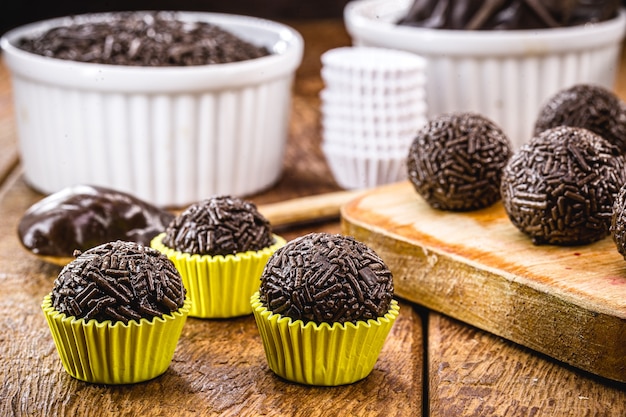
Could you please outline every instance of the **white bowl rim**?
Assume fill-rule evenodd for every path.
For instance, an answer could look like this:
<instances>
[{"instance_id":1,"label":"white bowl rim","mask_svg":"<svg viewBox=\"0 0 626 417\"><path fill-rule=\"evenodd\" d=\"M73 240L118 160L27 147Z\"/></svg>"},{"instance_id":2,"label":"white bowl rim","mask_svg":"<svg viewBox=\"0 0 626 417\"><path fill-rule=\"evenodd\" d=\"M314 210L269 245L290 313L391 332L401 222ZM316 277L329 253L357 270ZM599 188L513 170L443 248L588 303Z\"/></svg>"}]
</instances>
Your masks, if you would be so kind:
<instances>
[{"instance_id":1,"label":"white bowl rim","mask_svg":"<svg viewBox=\"0 0 626 417\"><path fill-rule=\"evenodd\" d=\"M626 10L621 8L618 15L613 19L598 23L558 28L518 30L474 31L435 29L397 25L393 22L405 13L411 5L412 0L353 0L344 7L344 21L348 32L355 40L366 40L367 44L401 49L433 55L474 56L519 55L541 55L559 51L587 49L610 43L615 43L623 39L626 32Z\"/></svg>"},{"instance_id":2,"label":"white bowl rim","mask_svg":"<svg viewBox=\"0 0 626 417\"><path fill-rule=\"evenodd\" d=\"M271 55L250 60L231 63L188 66L165 66L161 67L129 66L80 62L46 57L23 50L14 45L16 40L24 36L32 35L77 19L104 19L120 12L89 13L80 15L59 17L26 24L10 30L0 38L0 48L4 53L4 61L13 74L42 82L72 88L102 91L145 92L161 93L208 90L225 90L231 88L258 84L277 78L288 76L298 67L302 59L304 44L302 37L296 30L282 23L250 16L221 13L177 11L172 13L179 19L189 21L204 20L234 32L250 29L261 30L276 37L277 41L270 45L265 45L272 51ZM135 11L131 13L151 13L155 11Z\"/></svg>"}]
</instances>

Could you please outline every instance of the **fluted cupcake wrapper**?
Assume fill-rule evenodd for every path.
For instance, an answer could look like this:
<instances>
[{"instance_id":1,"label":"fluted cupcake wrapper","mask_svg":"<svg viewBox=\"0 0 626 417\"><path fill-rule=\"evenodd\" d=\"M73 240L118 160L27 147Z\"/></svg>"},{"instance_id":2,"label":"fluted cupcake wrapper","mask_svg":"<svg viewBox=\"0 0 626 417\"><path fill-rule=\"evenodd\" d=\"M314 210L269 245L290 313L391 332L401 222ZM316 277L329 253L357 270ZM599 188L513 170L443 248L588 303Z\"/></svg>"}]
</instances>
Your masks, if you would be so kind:
<instances>
[{"instance_id":1,"label":"fluted cupcake wrapper","mask_svg":"<svg viewBox=\"0 0 626 417\"><path fill-rule=\"evenodd\" d=\"M259 289L261 276L269 258L279 248L285 245L286 241L281 237L274 234L275 244L258 251L250 251L224 256L192 255L175 250L166 246L161 242L165 234L160 234L152 240L151 247L163 253L174 263L182 278L188 297L193 301L189 316L201 318L228 318L248 315L252 313L250 302L250 297Z\"/></svg>"},{"instance_id":2,"label":"fluted cupcake wrapper","mask_svg":"<svg viewBox=\"0 0 626 417\"><path fill-rule=\"evenodd\" d=\"M374 368L386 339L399 313L399 305L394 299L387 314L375 320L362 321L355 323L306 323L273 313L260 303L258 291L250 299L255 319L260 333L269 367L277 375L288 380L308 385L333 386L349 384L360 380L368 376Z\"/></svg>"},{"instance_id":3,"label":"fluted cupcake wrapper","mask_svg":"<svg viewBox=\"0 0 626 417\"><path fill-rule=\"evenodd\" d=\"M186 299L183 307L176 311L150 320L143 318L138 321L132 320L126 324L119 322L78 319L59 312L52 306L51 296L49 293L43 300L42 307L56 347L64 368L72 377L88 382L106 384L129 384L153 379L166 371L170 364L190 307L190 300Z\"/></svg>"}]
</instances>

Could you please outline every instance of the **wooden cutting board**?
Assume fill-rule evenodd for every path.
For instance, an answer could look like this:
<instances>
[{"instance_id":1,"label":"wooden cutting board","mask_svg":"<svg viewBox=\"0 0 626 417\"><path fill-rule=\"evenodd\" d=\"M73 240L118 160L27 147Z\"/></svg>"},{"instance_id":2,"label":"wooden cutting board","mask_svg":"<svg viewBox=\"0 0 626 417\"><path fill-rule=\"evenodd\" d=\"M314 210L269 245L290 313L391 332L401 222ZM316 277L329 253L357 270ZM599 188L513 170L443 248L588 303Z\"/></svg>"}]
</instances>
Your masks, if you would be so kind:
<instances>
[{"instance_id":1,"label":"wooden cutting board","mask_svg":"<svg viewBox=\"0 0 626 417\"><path fill-rule=\"evenodd\" d=\"M509 221L501 203L482 210L466 213L446 212L432 209L415 191L408 181L367 191L341 207L342 232L353 236L374 249L386 262L394 274L396 295L440 312L549 356L565 363L608 379L626 382L626 262L618 252L610 237L594 244L574 247L536 246Z\"/></svg>"}]
</instances>

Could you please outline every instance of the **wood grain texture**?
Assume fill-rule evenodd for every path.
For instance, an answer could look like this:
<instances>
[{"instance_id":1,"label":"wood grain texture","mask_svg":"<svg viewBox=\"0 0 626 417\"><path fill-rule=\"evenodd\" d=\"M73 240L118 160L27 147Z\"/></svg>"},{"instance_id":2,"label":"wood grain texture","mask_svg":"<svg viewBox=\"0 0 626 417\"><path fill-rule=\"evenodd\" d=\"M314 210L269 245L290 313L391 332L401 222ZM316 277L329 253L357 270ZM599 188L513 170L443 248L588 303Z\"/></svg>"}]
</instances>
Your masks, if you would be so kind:
<instances>
[{"instance_id":1,"label":"wood grain texture","mask_svg":"<svg viewBox=\"0 0 626 417\"><path fill-rule=\"evenodd\" d=\"M472 327L460 325L457 321L436 313L430 313L428 322L429 336L428 349L431 360L429 364L430 417L466 416L487 417L506 416L510 417L575 416L613 417L626 415L626 392L623 386L600 381L562 366L555 365L550 359L524 348Z\"/></svg>"},{"instance_id":2,"label":"wood grain texture","mask_svg":"<svg viewBox=\"0 0 626 417\"><path fill-rule=\"evenodd\" d=\"M408 181L372 190L342 207L343 230L368 244L382 256L396 277L396 291L401 296L582 369L618 381L626 383L626 263L609 238L591 245L575 247L535 246L509 222L500 202L487 209L465 213L453 213L432 209L414 190Z\"/></svg>"}]
</instances>

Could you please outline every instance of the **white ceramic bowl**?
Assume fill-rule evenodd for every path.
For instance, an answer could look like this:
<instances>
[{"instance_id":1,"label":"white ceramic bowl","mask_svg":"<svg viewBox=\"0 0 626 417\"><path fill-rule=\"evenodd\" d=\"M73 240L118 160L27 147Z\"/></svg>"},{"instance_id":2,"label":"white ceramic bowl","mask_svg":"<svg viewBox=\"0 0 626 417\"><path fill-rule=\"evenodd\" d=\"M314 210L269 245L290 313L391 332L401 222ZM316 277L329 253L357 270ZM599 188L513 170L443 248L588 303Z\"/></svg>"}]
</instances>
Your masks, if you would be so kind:
<instances>
[{"instance_id":1,"label":"white ceramic bowl","mask_svg":"<svg viewBox=\"0 0 626 417\"><path fill-rule=\"evenodd\" d=\"M293 29L280 23L244 16L198 12L179 12L176 19L190 21L207 21L255 44L266 46L273 55L246 61L224 64L182 67L136 67L83 63L44 57L18 49L15 45L18 38L39 34L50 28L69 24L69 18L58 18L22 26L6 33L0 41L5 61L11 73L22 164L27 182L40 191L50 193L78 183L101 185L128 192L160 206L183 206L215 194L249 195L271 186L280 177L290 113L292 80L302 59L303 43L301 36ZM111 13L78 16L76 21L109 19Z\"/></svg>"},{"instance_id":2,"label":"white ceramic bowl","mask_svg":"<svg viewBox=\"0 0 626 417\"><path fill-rule=\"evenodd\" d=\"M501 126L516 148L530 139L535 120L542 103L558 91L577 83L592 83L611 89L614 85L620 50L626 27L626 13L622 10L617 18L602 23L555 29L500 31L467 31L431 29L399 26L394 23L411 7L413 0L356 0L347 4L344 11L345 24L355 46L372 46L404 50L418 54L427 60L427 99L429 117L446 112L471 110L485 115Z\"/></svg>"}]
</instances>

